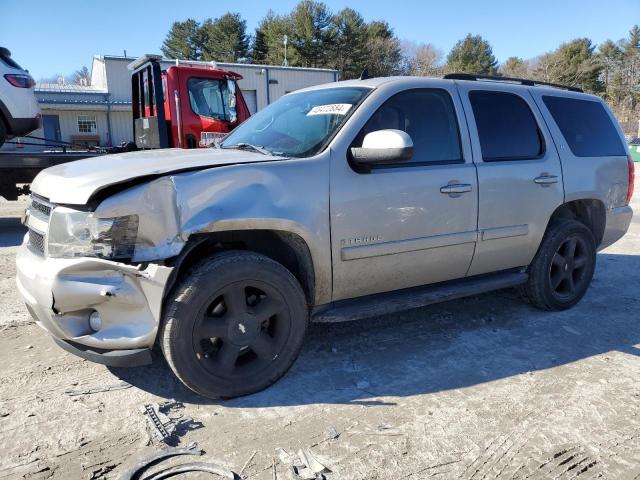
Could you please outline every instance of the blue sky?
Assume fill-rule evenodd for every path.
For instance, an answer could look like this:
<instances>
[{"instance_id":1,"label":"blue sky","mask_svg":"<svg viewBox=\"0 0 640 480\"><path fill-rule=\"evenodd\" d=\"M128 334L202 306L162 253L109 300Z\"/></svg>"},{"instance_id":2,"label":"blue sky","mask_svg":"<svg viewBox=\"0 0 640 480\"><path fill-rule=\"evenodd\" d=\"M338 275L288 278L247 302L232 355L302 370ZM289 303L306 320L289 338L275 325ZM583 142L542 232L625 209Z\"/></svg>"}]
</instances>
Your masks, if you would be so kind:
<instances>
[{"instance_id":1,"label":"blue sky","mask_svg":"<svg viewBox=\"0 0 640 480\"><path fill-rule=\"evenodd\" d=\"M117 0L88 1L84 0L41 0L29 1L0 0L0 45L10 49L15 59L31 72L36 79L58 73L68 74L85 64L90 68L93 54L121 54L125 49L130 56L159 52L162 41L172 22L190 17L200 20L221 15L229 10L240 13L247 21L249 30L253 31L270 6L278 13L288 12L298 2L294 0L271 2L248 0L229 2L206 0L155 1ZM534 2L506 0L401 0L389 1L353 0L346 1L326 0L326 4L335 12L348 5L361 12L366 20L385 19L391 24L399 38L419 42L430 42L447 53L457 40L469 33L480 34L492 44L496 58L501 62L513 55L530 58L555 48L563 41L586 36L598 44L609 38L616 40L625 36L634 23L640 23L640 0L539 0Z\"/></svg>"}]
</instances>

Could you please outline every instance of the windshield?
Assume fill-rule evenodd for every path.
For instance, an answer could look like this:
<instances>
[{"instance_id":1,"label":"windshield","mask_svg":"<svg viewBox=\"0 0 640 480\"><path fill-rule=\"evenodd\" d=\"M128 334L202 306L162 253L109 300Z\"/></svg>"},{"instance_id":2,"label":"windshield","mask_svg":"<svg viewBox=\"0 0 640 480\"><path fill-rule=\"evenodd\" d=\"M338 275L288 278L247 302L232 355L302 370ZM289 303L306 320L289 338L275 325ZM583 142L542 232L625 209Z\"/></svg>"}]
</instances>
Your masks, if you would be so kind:
<instances>
[{"instance_id":1,"label":"windshield","mask_svg":"<svg viewBox=\"0 0 640 480\"><path fill-rule=\"evenodd\" d=\"M323 148L345 121L348 116L365 97L369 89L358 87L342 87L308 91L286 95L250 118L231 133L227 137L221 144L221 148L231 148L246 145L256 146L276 155L299 157L312 156Z\"/></svg>"},{"instance_id":2,"label":"windshield","mask_svg":"<svg viewBox=\"0 0 640 480\"><path fill-rule=\"evenodd\" d=\"M228 93L226 81L212 79L191 77L188 81L188 90L191 109L196 115L223 120L229 120L228 112L226 107L228 104Z\"/></svg>"}]
</instances>

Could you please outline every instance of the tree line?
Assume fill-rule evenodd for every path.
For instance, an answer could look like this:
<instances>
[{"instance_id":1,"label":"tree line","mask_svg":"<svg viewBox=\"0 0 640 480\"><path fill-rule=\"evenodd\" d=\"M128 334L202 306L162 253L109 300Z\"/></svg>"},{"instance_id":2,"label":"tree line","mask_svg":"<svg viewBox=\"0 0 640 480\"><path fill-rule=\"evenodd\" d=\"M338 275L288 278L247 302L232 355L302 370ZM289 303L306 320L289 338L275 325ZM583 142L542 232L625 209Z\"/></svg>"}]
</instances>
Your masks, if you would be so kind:
<instances>
[{"instance_id":1,"label":"tree line","mask_svg":"<svg viewBox=\"0 0 640 480\"><path fill-rule=\"evenodd\" d=\"M634 25L625 39L608 40L597 46L588 38L573 39L562 44L555 50L531 59L512 57L500 64L494 56L490 43L479 35L470 34L456 43L447 55L430 43L418 43L399 39L388 22L381 20L367 22L359 12L348 7L334 13L321 1L302 0L288 14L277 14L269 10L254 32L248 33L246 22L239 13L227 13L217 18L199 22L193 19L174 22L161 47L165 56L178 59L283 65L285 61L291 66L332 68L338 70L341 79L357 78L366 67L372 76L405 75L421 75L438 76L452 72L459 72L525 78L579 87L588 92L600 95L609 102L628 132L634 129L640 116L640 27Z\"/></svg>"}]
</instances>

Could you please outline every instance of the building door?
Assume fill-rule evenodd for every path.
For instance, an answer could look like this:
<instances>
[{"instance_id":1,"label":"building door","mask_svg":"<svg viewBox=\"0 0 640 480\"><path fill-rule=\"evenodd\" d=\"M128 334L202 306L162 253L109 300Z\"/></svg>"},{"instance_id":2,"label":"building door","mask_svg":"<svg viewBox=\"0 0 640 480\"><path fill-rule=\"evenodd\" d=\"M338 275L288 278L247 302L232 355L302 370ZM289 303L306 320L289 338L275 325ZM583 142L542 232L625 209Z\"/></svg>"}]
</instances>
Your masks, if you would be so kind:
<instances>
[{"instance_id":1,"label":"building door","mask_svg":"<svg viewBox=\"0 0 640 480\"><path fill-rule=\"evenodd\" d=\"M257 99L256 90L242 90L242 94L245 101L248 109L252 116L254 114L257 112Z\"/></svg>"},{"instance_id":2,"label":"building door","mask_svg":"<svg viewBox=\"0 0 640 480\"><path fill-rule=\"evenodd\" d=\"M374 166L369 173L354 171L347 161L347 151L332 151L331 186L331 230L334 274L333 293L336 300L444 281L465 276L471 263L477 236L477 191L476 170L471 158L468 136L455 86L442 82L442 88L427 88L404 90L386 100L357 135L351 146L361 146L364 135L377 130L390 129L403 130L413 139L414 156L409 162Z\"/></svg>"},{"instance_id":3,"label":"building door","mask_svg":"<svg viewBox=\"0 0 640 480\"><path fill-rule=\"evenodd\" d=\"M48 140L55 141L61 141L61 133L60 126L59 115L42 115L42 122L44 134L44 138Z\"/></svg>"}]
</instances>

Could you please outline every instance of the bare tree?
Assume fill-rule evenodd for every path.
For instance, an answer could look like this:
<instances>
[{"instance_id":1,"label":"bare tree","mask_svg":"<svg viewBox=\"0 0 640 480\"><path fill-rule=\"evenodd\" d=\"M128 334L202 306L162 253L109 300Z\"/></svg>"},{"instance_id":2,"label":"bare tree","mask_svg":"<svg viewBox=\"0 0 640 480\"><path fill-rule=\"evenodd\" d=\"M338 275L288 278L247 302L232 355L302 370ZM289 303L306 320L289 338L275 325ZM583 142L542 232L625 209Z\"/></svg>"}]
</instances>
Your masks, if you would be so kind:
<instances>
[{"instance_id":1,"label":"bare tree","mask_svg":"<svg viewBox=\"0 0 640 480\"><path fill-rule=\"evenodd\" d=\"M85 65L82 68L73 73L73 83L77 85L83 85L87 86L91 84L91 74L89 70Z\"/></svg>"},{"instance_id":2,"label":"bare tree","mask_svg":"<svg viewBox=\"0 0 640 480\"><path fill-rule=\"evenodd\" d=\"M407 74L421 76L436 76L443 74L443 52L430 43L418 43L406 41L402 43L402 48L405 58Z\"/></svg>"}]
</instances>

